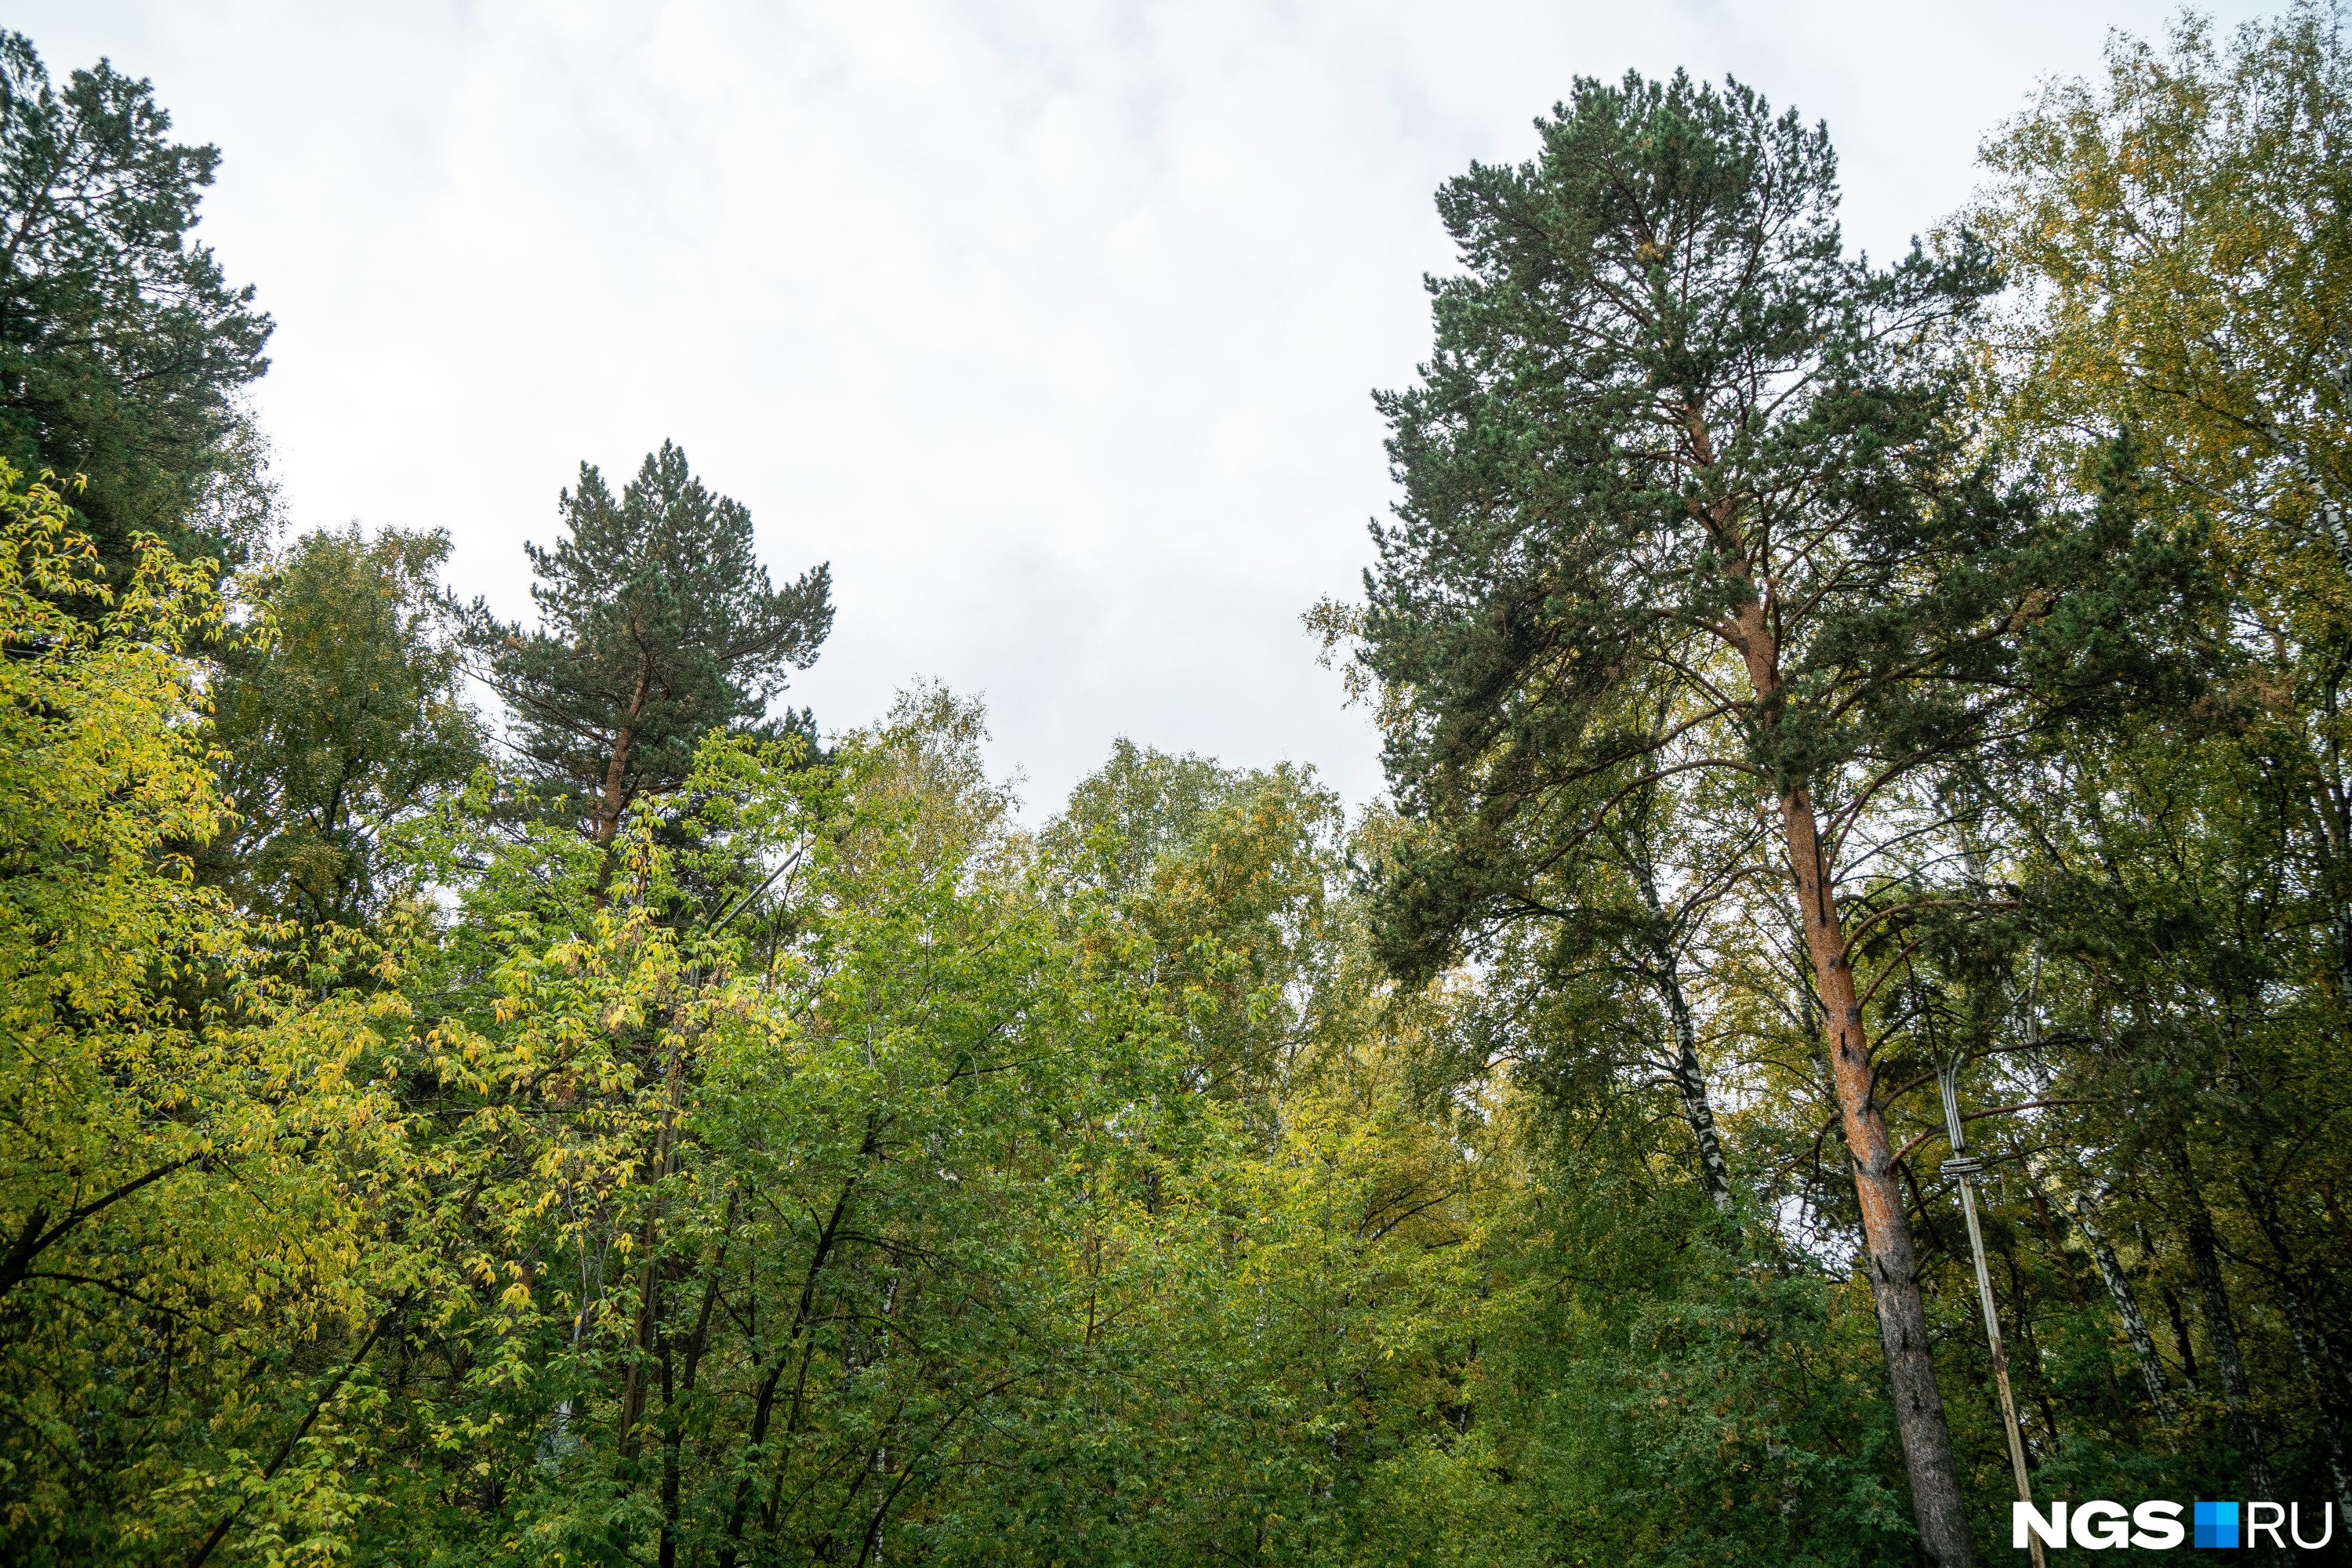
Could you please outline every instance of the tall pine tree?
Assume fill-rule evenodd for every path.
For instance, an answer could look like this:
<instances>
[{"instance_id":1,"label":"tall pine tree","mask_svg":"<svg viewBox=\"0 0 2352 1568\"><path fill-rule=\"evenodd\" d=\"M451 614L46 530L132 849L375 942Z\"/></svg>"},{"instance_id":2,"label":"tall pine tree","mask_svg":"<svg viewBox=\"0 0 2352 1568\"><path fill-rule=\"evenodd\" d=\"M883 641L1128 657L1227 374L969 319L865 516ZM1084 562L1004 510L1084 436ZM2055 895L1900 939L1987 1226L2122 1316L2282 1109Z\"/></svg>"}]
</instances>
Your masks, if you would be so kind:
<instances>
[{"instance_id":1,"label":"tall pine tree","mask_svg":"<svg viewBox=\"0 0 2352 1568\"><path fill-rule=\"evenodd\" d=\"M1843 250L1829 140L1734 83L1720 93L1678 74L1671 82L1583 80L1542 130L1542 155L1521 167L1475 166L1439 195L1467 271L1433 284L1436 347L1417 387L1381 397L1402 497L1370 580L1364 659L1400 707L1385 761L1402 806L1425 826L1383 889L1389 952L1426 961L1507 908L1526 879L1527 826L1556 879L1643 825L1629 819L1663 781L1717 778L1723 829L1763 818L1750 878L1785 879L1795 899L1855 1184L1862 1239L1923 1547L1944 1568L1976 1561L1936 1373L1901 1175L1883 1110L1856 939L1907 912L1875 889L1874 851L1906 828L1937 767L2100 700L2155 670L2143 647L2159 622L2177 626L2182 561L2118 502L2086 521L2057 517L1990 485L1968 462L1937 344L1998 282L1977 251L1874 269Z\"/></svg>"},{"instance_id":2,"label":"tall pine tree","mask_svg":"<svg viewBox=\"0 0 2352 1568\"><path fill-rule=\"evenodd\" d=\"M191 239L202 191L214 181L218 150L171 141L171 116L156 103L151 85L100 63L54 88L32 44L22 34L0 33L0 450L36 478L46 468L87 481L68 496L117 583L128 580L134 531L156 532L184 555L236 552L251 541L225 536L253 527L267 502L258 444L233 399L264 372L271 320L252 309L253 289L229 285L210 248Z\"/></svg>"},{"instance_id":3,"label":"tall pine tree","mask_svg":"<svg viewBox=\"0 0 2352 1568\"><path fill-rule=\"evenodd\" d=\"M466 614L466 639L516 720L520 750L546 782L573 799L593 842L607 846L633 801L680 788L691 771L696 742L707 732L758 723L792 669L808 668L830 628L829 567L821 564L778 590L756 559L750 510L692 477L684 451L667 441L615 498L596 468L583 463L576 489L562 491L559 503L566 534L551 549L525 546L538 579L531 591L542 622L536 632L499 622L478 599Z\"/></svg>"}]
</instances>

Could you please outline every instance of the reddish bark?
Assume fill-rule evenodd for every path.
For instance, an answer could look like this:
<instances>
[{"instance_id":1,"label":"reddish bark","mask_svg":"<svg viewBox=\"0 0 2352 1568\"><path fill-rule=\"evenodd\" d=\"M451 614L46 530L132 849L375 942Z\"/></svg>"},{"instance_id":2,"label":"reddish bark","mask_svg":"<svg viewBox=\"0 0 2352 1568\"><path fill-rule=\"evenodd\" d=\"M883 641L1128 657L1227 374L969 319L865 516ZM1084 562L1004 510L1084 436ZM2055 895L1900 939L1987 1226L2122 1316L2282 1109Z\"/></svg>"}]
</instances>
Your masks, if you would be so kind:
<instances>
[{"instance_id":1,"label":"reddish bark","mask_svg":"<svg viewBox=\"0 0 2352 1568\"><path fill-rule=\"evenodd\" d=\"M593 839L600 848L609 845L616 835L618 825L627 805L630 793L626 784L626 767L634 742L635 727L643 712L650 689L650 670L641 670L625 723L617 732L600 797L600 806Z\"/></svg>"},{"instance_id":2,"label":"reddish bark","mask_svg":"<svg viewBox=\"0 0 2352 1568\"><path fill-rule=\"evenodd\" d=\"M1977 1562L1930 1351L1928 1327L1893 1149L1874 1091L1874 1074L1834 892L1822 857L1818 819L1809 792L1798 787L1779 795L1786 847L1823 1016L1824 1040L1853 1169L1864 1238L1864 1252L1922 1546L1939 1568L1970 1568ZM1763 601L1751 599L1738 616L1741 648L1757 698L1769 700L1778 689L1778 652Z\"/></svg>"}]
</instances>

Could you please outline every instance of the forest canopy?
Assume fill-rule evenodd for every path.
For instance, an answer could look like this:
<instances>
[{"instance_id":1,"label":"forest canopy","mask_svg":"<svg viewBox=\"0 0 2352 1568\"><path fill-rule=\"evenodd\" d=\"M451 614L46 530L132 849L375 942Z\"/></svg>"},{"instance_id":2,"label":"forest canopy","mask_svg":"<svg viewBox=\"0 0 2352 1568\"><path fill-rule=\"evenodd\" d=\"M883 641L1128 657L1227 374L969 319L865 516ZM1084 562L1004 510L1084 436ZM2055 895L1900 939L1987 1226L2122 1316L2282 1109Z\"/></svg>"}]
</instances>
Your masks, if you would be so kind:
<instances>
[{"instance_id":1,"label":"forest canopy","mask_svg":"<svg viewBox=\"0 0 2352 1568\"><path fill-rule=\"evenodd\" d=\"M793 563L761 561L750 512L665 438L618 489L591 462L561 489L524 621L446 580L452 541L432 527L288 532L247 405L272 323L192 231L221 153L177 142L153 89L103 64L53 82L30 39L0 37L0 1561L30 1565L1003 1563L1973 1564L2012 1550L2013 1503L2248 1499L2249 1544L2313 1563L2352 1551L2352 792L2341 691L2352 665L2352 71L2335 10L2307 3L2229 33L2190 14L1987 131L1979 195L1888 265L1847 247L1831 133L1742 81L1576 78L1514 163L1474 164L1436 193L1455 261L1431 283L1431 346L1410 384L1376 393L1396 495L1360 586L1305 616L1381 736L1388 793L1352 808L1301 764L1247 769L1129 739L1038 821L985 764L986 712L937 683L845 721L788 702L835 628L823 537L792 518Z\"/></svg>"}]
</instances>

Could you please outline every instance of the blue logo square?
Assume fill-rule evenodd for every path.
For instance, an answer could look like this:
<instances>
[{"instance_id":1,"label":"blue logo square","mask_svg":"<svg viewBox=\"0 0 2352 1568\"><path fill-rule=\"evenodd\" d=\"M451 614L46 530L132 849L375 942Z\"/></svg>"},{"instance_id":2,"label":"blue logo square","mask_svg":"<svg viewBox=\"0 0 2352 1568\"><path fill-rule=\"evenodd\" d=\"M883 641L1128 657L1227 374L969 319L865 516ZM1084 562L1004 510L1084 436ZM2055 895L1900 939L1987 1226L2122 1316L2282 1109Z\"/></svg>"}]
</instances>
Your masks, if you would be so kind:
<instances>
[{"instance_id":1,"label":"blue logo square","mask_svg":"<svg viewBox=\"0 0 2352 1568\"><path fill-rule=\"evenodd\" d=\"M2200 1501L2194 1503L2194 1530L2193 1545L2197 1547L2236 1548L2240 1546L2239 1505L2236 1501Z\"/></svg>"}]
</instances>

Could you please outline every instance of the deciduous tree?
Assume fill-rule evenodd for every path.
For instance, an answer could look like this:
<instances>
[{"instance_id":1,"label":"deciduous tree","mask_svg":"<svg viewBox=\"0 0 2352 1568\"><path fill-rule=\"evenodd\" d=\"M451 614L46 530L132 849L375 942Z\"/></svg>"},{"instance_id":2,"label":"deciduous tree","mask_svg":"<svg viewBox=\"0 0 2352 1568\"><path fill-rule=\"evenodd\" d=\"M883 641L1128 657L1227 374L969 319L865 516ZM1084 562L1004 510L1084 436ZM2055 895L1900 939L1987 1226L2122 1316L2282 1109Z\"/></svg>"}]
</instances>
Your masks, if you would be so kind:
<instances>
[{"instance_id":1,"label":"deciduous tree","mask_svg":"<svg viewBox=\"0 0 2352 1568\"><path fill-rule=\"evenodd\" d=\"M247 579L263 614L219 647L210 696L232 826L202 854L205 870L250 905L304 922L361 924L400 892L404 871L386 838L402 822L464 784L483 760L484 736L459 688L459 652L447 636L436 570L449 552L447 534L386 530L369 540L354 531L306 534L262 577Z\"/></svg>"}]
</instances>

